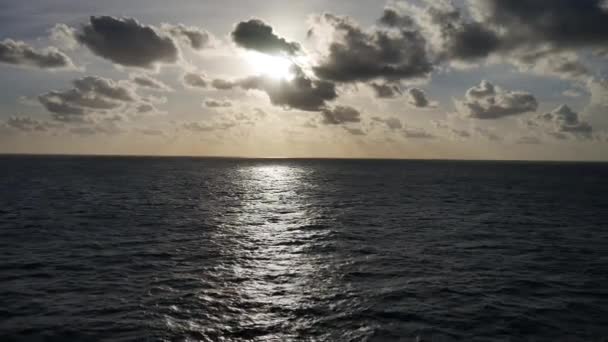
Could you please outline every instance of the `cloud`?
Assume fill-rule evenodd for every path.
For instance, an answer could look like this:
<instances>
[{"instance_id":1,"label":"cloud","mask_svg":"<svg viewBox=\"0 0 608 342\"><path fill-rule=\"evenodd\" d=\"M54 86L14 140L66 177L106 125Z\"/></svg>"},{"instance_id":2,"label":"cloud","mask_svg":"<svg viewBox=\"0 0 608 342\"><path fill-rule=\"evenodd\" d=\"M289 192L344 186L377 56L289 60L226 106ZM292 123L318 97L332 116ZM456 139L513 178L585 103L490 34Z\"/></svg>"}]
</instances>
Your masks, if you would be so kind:
<instances>
[{"instance_id":1,"label":"cloud","mask_svg":"<svg viewBox=\"0 0 608 342\"><path fill-rule=\"evenodd\" d=\"M426 7L394 2L386 11L381 22L392 27L417 28L423 33L429 43L429 47L437 61L474 63L488 59L515 64L521 71L531 71L541 74L573 79L588 78L592 72L580 61L580 49L603 50L608 42L608 12L605 5L605 0L593 0L575 1L567 0L545 1L534 0L513 2L500 0L467 0L462 7L457 7L447 1L435 1L425 0Z\"/></svg>"},{"instance_id":2,"label":"cloud","mask_svg":"<svg viewBox=\"0 0 608 342\"><path fill-rule=\"evenodd\" d=\"M380 83L373 82L368 85L375 91L376 97L386 99L394 98L403 94L401 87L398 84Z\"/></svg>"},{"instance_id":3,"label":"cloud","mask_svg":"<svg viewBox=\"0 0 608 342\"><path fill-rule=\"evenodd\" d=\"M23 67L28 67L53 70L54 69L74 69L74 65L69 57L54 47L50 47L38 50L34 48L22 41L17 41L10 39L6 39L0 42L0 63Z\"/></svg>"},{"instance_id":4,"label":"cloud","mask_svg":"<svg viewBox=\"0 0 608 342\"><path fill-rule=\"evenodd\" d=\"M366 134L366 132L359 128L352 128L347 126L343 126L344 129L350 134L356 136L365 136Z\"/></svg>"},{"instance_id":5,"label":"cloud","mask_svg":"<svg viewBox=\"0 0 608 342\"><path fill-rule=\"evenodd\" d=\"M580 58L576 52L554 50L554 48L541 47L515 51L510 54L502 57L504 61L512 64L518 68L521 72L532 72L539 75L546 76L553 76L565 79L579 80L582 81L586 79L590 76L590 70L580 60Z\"/></svg>"},{"instance_id":6,"label":"cloud","mask_svg":"<svg viewBox=\"0 0 608 342\"><path fill-rule=\"evenodd\" d=\"M575 137L579 139L593 139L593 127L588 123L580 119L579 114L566 105L563 105L548 113L537 115L534 119L527 121L528 126L532 128L539 127L543 128L549 132L549 134L559 139L567 138L569 136Z\"/></svg>"},{"instance_id":7,"label":"cloud","mask_svg":"<svg viewBox=\"0 0 608 342\"><path fill-rule=\"evenodd\" d=\"M474 132L479 136L488 139L488 140L498 142L503 140L502 138L493 131L489 129L480 127L475 127Z\"/></svg>"},{"instance_id":8,"label":"cloud","mask_svg":"<svg viewBox=\"0 0 608 342\"><path fill-rule=\"evenodd\" d=\"M214 79L211 84L213 88L217 89L218 90L230 90L234 88L235 86L236 85L232 82L227 80L219 79Z\"/></svg>"},{"instance_id":9,"label":"cloud","mask_svg":"<svg viewBox=\"0 0 608 342\"><path fill-rule=\"evenodd\" d=\"M498 0L471 0L472 5L479 20L489 26L503 29L504 33L502 39L507 47L540 44L549 44L557 48L574 48L594 46L603 47L608 41L608 13L606 9L604 0L594 0L574 1L568 0L538 1L523 1L513 2Z\"/></svg>"},{"instance_id":10,"label":"cloud","mask_svg":"<svg viewBox=\"0 0 608 342\"><path fill-rule=\"evenodd\" d=\"M261 120L266 114L262 111L258 109L254 109L251 113L237 112L229 112L219 117L206 121L184 122L180 124L181 129L195 133L204 133L229 130L236 127L249 126L255 125L257 121Z\"/></svg>"},{"instance_id":11,"label":"cloud","mask_svg":"<svg viewBox=\"0 0 608 342\"><path fill-rule=\"evenodd\" d=\"M137 113L141 114L155 112L157 111L155 106L149 103L141 103L143 104L139 104L136 108Z\"/></svg>"},{"instance_id":12,"label":"cloud","mask_svg":"<svg viewBox=\"0 0 608 342\"><path fill-rule=\"evenodd\" d=\"M205 88L208 86L208 82L205 75L201 74L193 73L190 72L183 75L183 83L186 87L191 88Z\"/></svg>"},{"instance_id":13,"label":"cloud","mask_svg":"<svg viewBox=\"0 0 608 342\"><path fill-rule=\"evenodd\" d=\"M469 130L456 127L453 127L454 122L449 122L445 120L432 120L431 124L438 130L446 132L447 134L442 134L439 136L445 136L452 140L463 140L470 139L474 137L480 137L487 140L494 141L498 142L504 140L500 136L495 133L495 131L487 128L479 127L473 127Z\"/></svg>"},{"instance_id":14,"label":"cloud","mask_svg":"<svg viewBox=\"0 0 608 342\"><path fill-rule=\"evenodd\" d=\"M395 118L385 118L375 117L371 119L374 122L378 122L386 125L388 129L393 130L400 130L404 127L402 123L399 119Z\"/></svg>"},{"instance_id":15,"label":"cloud","mask_svg":"<svg viewBox=\"0 0 608 342\"><path fill-rule=\"evenodd\" d=\"M428 132L423 129L417 128L406 128L404 129L403 129L402 133L405 138L412 139L435 139L436 137L432 134Z\"/></svg>"},{"instance_id":16,"label":"cloud","mask_svg":"<svg viewBox=\"0 0 608 342\"><path fill-rule=\"evenodd\" d=\"M124 132L125 130L113 124L93 124L95 125L90 125L74 127L69 128L67 132L80 136L91 136L99 134L110 135L116 135Z\"/></svg>"},{"instance_id":17,"label":"cloud","mask_svg":"<svg viewBox=\"0 0 608 342\"><path fill-rule=\"evenodd\" d=\"M186 123L182 124L182 128L189 131L194 132L208 132L212 131L216 129L216 127L208 125L198 122L189 122L191 123Z\"/></svg>"},{"instance_id":18,"label":"cloud","mask_svg":"<svg viewBox=\"0 0 608 342\"><path fill-rule=\"evenodd\" d=\"M12 116L6 121L6 125L11 128L21 131L26 132L45 132L51 129L59 127L59 125L50 122L33 119L29 117L22 117Z\"/></svg>"},{"instance_id":19,"label":"cloud","mask_svg":"<svg viewBox=\"0 0 608 342\"><path fill-rule=\"evenodd\" d=\"M425 92L425 91L418 88L411 88L407 90L408 103L412 106L418 108L427 108L431 106L431 102L429 101Z\"/></svg>"},{"instance_id":20,"label":"cloud","mask_svg":"<svg viewBox=\"0 0 608 342\"><path fill-rule=\"evenodd\" d=\"M143 135L150 136L164 136L167 134L163 131L158 129L139 129L136 131Z\"/></svg>"},{"instance_id":21,"label":"cloud","mask_svg":"<svg viewBox=\"0 0 608 342\"><path fill-rule=\"evenodd\" d=\"M294 42L290 42L285 39L280 37L275 34L273 28L264 22L258 19L251 19L251 20L238 23L233 32L232 33L232 39L237 45L246 49L252 50L267 54L279 54L283 53L289 55L294 55L302 49L299 44Z\"/></svg>"},{"instance_id":22,"label":"cloud","mask_svg":"<svg viewBox=\"0 0 608 342\"><path fill-rule=\"evenodd\" d=\"M463 139L469 138L471 137L471 133L469 131L465 130L455 129L451 129L450 131L453 136L460 138L465 138Z\"/></svg>"},{"instance_id":23,"label":"cloud","mask_svg":"<svg viewBox=\"0 0 608 342\"><path fill-rule=\"evenodd\" d=\"M464 100L455 100L456 107L463 116L476 119L485 119L492 120L526 113L536 111L538 107L538 103L535 97L529 93L518 91L508 91L496 86L489 82L484 80L479 85L469 89L466 93Z\"/></svg>"},{"instance_id":24,"label":"cloud","mask_svg":"<svg viewBox=\"0 0 608 342\"><path fill-rule=\"evenodd\" d=\"M384 9L382 17L380 18L378 22L383 25L390 27L396 28L409 27L413 27L415 23L413 19L409 16L399 12L397 9L388 7Z\"/></svg>"},{"instance_id":25,"label":"cloud","mask_svg":"<svg viewBox=\"0 0 608 342\"><path fill-rule=\"evenodd\" d=\"M169 92L173 90L168 86L162 82L148 75L142 74L132 74L130 78L131 78L132 82L140 87L152 90L158 91Z\"/></svg>"},{"instance_id":26,"label":"cloud","mask_svg":"<svg viewBox=\"0 0 608 342\"><path fill-rule=\"evenodd\" d=\"M467 130L456 128L452 128L448 122L444 120L432 120L431 123L436 129L440 130L447 131L450 137L452 138L467 139L472 137L472 133Z\"/></svg>"},{"instance_id":27,"label":"cloud","mask_svg":"<svg viewBox=\"0 0 608 342\"><path fill-rule=\"evenodd\" d=\"M134 89L134 85L127 81L116 82L111 80L96 76L89 76L72 81L74 88L61 91L53 91L40 95L38 99L45 109L51 113L54 120L65 122L81 122L86 121L94 114L115 114L119 111L127 110L131 107L136 108L148 100L139 98Z\"/></svg>"},{"instance_id":28,"label":"cloud","mask_svg":"<svg viewBox=\"0 0 608 342\"><path fill-rule=\"evenodd\" d=\"M326 125L337 125L349 123L357 123L361 121L361 113L356 109L352 107L346 106L337 106L333 108L325 108L321 111L323 118L322 123Z\"/></svg>"},{"instance_id":29,"label":"cloud","mask_svg":"<svg viewBox=\"0 0 608 342\"><path fill-rule=\"evenodd\" d=\"M207 123L197 122L183 123L182 128L188 131L199 133L206 132L211 132L219 130L227 130L237 126L237 122L233 121L222 121L224 122Z\"/></svg>"},{"instance_id":30,"label":"cloud","mask_svg":"<svg viewBox=\"0 0 608 342\"><path fill-rule=\"evenodd\" d=\"M433 69L433 64L427 54L425 38L415 29L387 30L375 29L369 32L362 29L348 17L337 16L330 14L325 14L315 18L313 25L308 35L312 37L318 36L323 39L327 36L332 37L325 54L313 69L316 75L320 78L336 82L362 82L380 79L391 81L426 78Z\"/></svg>"},{"instance_id":31,"label":"cloud","mask_svg":"<svg viewBox=\"0 0 608 342\"><path fill-rule=\"evenodd\" d=\"M136 102L137 96L132 88L128 85L124 83L123 84L117 83L109 79L96 76L90 76L82 78L73 81L74 87L82 93L100 95L108 99L112 100L128 102Z\"/></svg>"},{"instance_id":32,"label":"cloud","mask_svg":"<svg viewBox=\"0 0 608 342\"><path fill-rule=\"evenodd\" d=\"M318 80L314 80L305 75L304 73L298 66L293 65L294 78L290 80L280 79L275 79L271 77L261 75L249 77L234 81L228 81L214 82L214 86L225 86L229 85L236 86L246 90L259 90L265 92L273 105L291 109L297 109L305 111L320 111L325 109L328 101L332 101L338 97L336 90L335 84L326 81ZM232 87L226 87L228 89Z\"/></svg>"},{"instance_id":33,"label":"cloud","mask_svg":"<svg viewBox=\"0 0 608 342\"><path fill-rule=\"evenodd\" d=\"M525 145L537 145L542 143L542 139L541 141L538 137L528 136L523 136L516 140L516 144Z\"/></svg>"},{"instance_id":34,"label":"cloud","mask_svg":"<svg viewBox=\"0 0 608 342\"><path fill-rule=\"evenodd\" d=\"M143 25L133 18L117 18L109 16L102 16L98 17L92 16L89 23L83 25L76 35L76 40L96 55L122 66L152 69L160 63L171 64L177 62L179 58L179 51L173 39L167 36L152 26Z\"/></svg>"},{"instance_id":35,"label":"cloud","mask_svg":"<svg viewBox=\"0 0 608 342\"><path fill-rule=\"evenodd\" d=\"M433 134L425 130L426 129L405 126L402 121L397 118L391 117L387 118L373 117L372 120L372 126L375 123L380 123L386 126L390 131L399 133L408 139L436 139L437 137Z\"/></svg>"},{"instance_id":36,"label":"cloud","mask_svg":"<svg viewBox=\"0 0 608 342\"><path fill-rule=\"evenodd\" d=\"M69 51L76 49L78 43L75 37L75 29L64 24L56 24L50 31L50 39L62 48Z\"/></svg>"},{"instance_id":37,"label":"cloud","mask_svg":"<svg viewBox=\"0 0 608 342\"><path fill-rule=\"evenodd\" d=\"M211 108L224 108L231 107L233 103L227 100L221 100L209 99L204 102L204 103L206 107Z\"/></svg>"},{"instance_id":38,"label":"cloud","mask_svg":"<svg viewBox=\"0 0 608 342\"><path fill-rule=\"evenodd\" d=\"M181 40L186 42L190 47L196 50L201 50L205 48L210 46L212 41L212 35L208 32L200 28L192 26L186 26L182 24L175 25L169 24L164 24L160 27L174 37Z\"/></svg>"},{"instance_id":39,"label":"cloud","mask_svg":"<svg viewBox=\"0 0 608 342\"><path fill-rule=\"evenodd\" d=\"M389 12L401 18L400 22L395 24L400 27L406 23L408 28L415 22L428 39L433 51L440 60L476 60L487 57L499 47L500 39L495 32L481 23L470 21L465 18L459 9L446 2L439 1L434 3L428 2L429 6L425 8L420 8L412 6L407 7L405 13L396 8L385 10L385 18Z\"/></svg>"},{"instance_id":40,"label":"cloud","mask_svg":"<svg viewBox=\"0 0 608 342\"><path fill-rule=\"evenodd\" d=\"M75 134L75 135L86 136L94 135L100 132L96 127L74 127L69 129L69 132Z\"/></svg>"},{"instance_id":41,"label":"cloud","mask_svg":"<svg viewBox=\"0 0 608 342\"><path fill-rule=\"evenodd\" d=\"M591 81L587 85L588 89L591 95L591 105L601 107L604 111L608 105L608 79L596 79Z\"/></svg>"},{"instance_id":42,"label":"cloud","mask_svg":"<svg viewBox=\"0 0 608 342\"><path fill-rule=\"evenodd\" d=\"M39 106L39 103L36 97L20 96L17 100L18 103L26 106L30 106L34 107Z\"/></svg>"}]
</instances>

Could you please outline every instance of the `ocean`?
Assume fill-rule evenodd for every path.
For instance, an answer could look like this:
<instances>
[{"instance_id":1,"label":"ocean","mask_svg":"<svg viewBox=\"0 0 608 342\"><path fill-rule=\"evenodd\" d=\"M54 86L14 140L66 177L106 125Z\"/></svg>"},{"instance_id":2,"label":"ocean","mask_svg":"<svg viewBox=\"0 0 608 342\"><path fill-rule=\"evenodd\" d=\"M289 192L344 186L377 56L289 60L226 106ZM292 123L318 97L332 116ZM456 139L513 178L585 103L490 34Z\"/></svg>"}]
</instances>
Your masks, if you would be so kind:
<instances>
[{"instance_id":1,"label":"ocean","mask_svg":"<svg viewBox=\"0 0 608 342\"><path fill-rule=\"evenodd\" d=\"M0 341L608 341L608 164L592 163L351 160L268 160L181 158L42 156L1 156L0 161Z\"/></svg>"}]
</instances>

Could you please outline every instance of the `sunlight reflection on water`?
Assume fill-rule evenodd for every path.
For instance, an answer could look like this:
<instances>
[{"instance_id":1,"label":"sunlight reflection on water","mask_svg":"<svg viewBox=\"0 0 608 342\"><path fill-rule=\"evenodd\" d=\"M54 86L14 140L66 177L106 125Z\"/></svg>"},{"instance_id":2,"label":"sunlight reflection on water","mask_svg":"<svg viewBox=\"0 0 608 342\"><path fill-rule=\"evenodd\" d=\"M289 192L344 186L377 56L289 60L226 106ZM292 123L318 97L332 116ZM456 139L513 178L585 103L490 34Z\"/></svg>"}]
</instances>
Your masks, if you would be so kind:
<instances>
[{"instance_id":1,"label":"sunlight reflection on water","mask_svg":"<svg viewBox=\"0 0 608 342\"><path fill-rule=\"evenodd\" d=\"M286 323L293 316L291 311L306 306L307 298L315 292L324 291L316 282L315 278L323 261L308 252L321 237L319 232L300 229L314 222L314 212L309 211L307 206L311 202L305 196L303 188L307 187L306 180L307 169L282 165L263 165L243 168L239 170L239 186L242 190L240 201L241 207L232 224L236 228L240 243L234 247L236 256L233 268L234 275L243 280L235 289L252 310L245 310L240 318L244 324L253 328L268 330ZM296 338L282 335L280 339ZM329 234L329 231L324 231L321 235ZM254 308L264 308L259 311Z\"/></svg>"}]
</instances>

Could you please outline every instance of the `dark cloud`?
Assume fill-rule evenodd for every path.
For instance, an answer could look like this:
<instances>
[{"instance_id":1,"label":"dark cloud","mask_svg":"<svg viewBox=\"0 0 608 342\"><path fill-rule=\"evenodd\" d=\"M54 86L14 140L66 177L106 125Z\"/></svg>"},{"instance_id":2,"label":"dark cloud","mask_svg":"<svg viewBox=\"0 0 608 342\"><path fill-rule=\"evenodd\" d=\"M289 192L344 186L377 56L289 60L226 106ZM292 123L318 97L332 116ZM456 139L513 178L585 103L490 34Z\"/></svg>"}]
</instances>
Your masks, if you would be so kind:
<instances>
[{"instance_id":1,"label":"dark cloud","mask_svg":"<svg viewBox=\"0 0 608 342\"><path fill-rule=\"evenodd\" d=\"M403 94L401 87L398 84L380 83L373 82L369 84L374 91L377 97L385 99L394 98Z\"/></svg>"},{"instance_id":2,"label":"dark cloud","mask_svg":"<svg viewBox=\"0 0 608 342\"><path fill-rule=\"evenodd\" d=\"M378 122L386 125L388 129L393 130L400 130L404 127L402 123L399 119L395 118L385 118L375 117L371 119L374 121L372 122Z\"/></svg>"},{"instance_id":3,"label":"dark cloud","mask_svg":"<svg viewBox=\"0 0 608 342\"><path fill-rule=\"evenodd\" d=\"M200 28L191 26L186 26L182 24L176 25L167 24L163 24L161 27L170 34L178 39L186 41L193 49L197 50L201 50L209 46L211 42L212 37L210 33Z\"/></svg>"},{"instance_id":4,"label":"dark cloud","mask_svg":"<svg viewBox=\"0 0 608 342\"><path fill-rule=\"evenodd\" d=\"M408 99L408 103L414 107L421 108L426 108L431 106L431 104L427 97L426 93L422 90L418 88L411 88L407 90Z\"/></svg>"},{"instance_id":5,"label":"dark cloud","mask_svg":"<svg viewBox=\"0 0 608 342\"><path fill-rule=\"evenodd\" d=\"M497 119L509 116L517 115L535 111L538 107L538 102L534 96L525 92L503 90L486 81L482 81L479 85L468 90L463 101L456 101L456 105L462 115L470 118L479 119Z\"/></svg>"},{"instance_id":6,"label":"dark cloud","mask_svg":"<svg viewBox=\"0 0 608 342\"><path fill-rule=\"evenodd\" d=\"M524 45L547 44L562 48L575 48L593 46L603 47L608 41L608 13L605 0L556 0L548 1L538 0L516 1L490 0L471 0L472 4L481 17L481 21L487 25L501 29L504 33L502 39L507 47Z\"/></svg>"},{"instance_id":7,"label":"dark cloud","mask_svg":"<svg viewBox=\"0 0 608 342\"><path fill-rule=\"evenodd\" d=\"M361 113L357 109L347 106L337 106L333 108L325 108L321 111L323 118L322 123L326 125L337 125L349 123L357 123L361 121Z\"/></svg>"},{"instance_id":8,"label":"dark cloud","mask_svg":"<svg viewBox=\"0 0 608 342\"><path fill-rule=\"evenodd\" d=\"M204 103L206 107L211 108L224 108L231 107L233 103L227 100L221 100L209 99L204 102Z\"/></svg>"},{"instance_id":9,"label":"dark cloud","mask_svg":"<svg viewBox=\"0 0 608 342\"><path fill-rule=\"evenodd\" d=\"M71 89L64 91L53 91L39 96L39 101L48 111L52 113L54 119L60 121L82 121L87 114L96 111L103 111L117 108L121 106L120 102L113 101L97 94L85 94L76 89Z\"/></svg>"},{"instance_id":10,"label":"dark cloud","mask_svg":"<svg viewBox=\"0 0 608 342\"><path fill-rule=\"evenodd\" d=\"M469 138L471 137L471 133L469 131L457 129L451 129L450 132L455 136L461 138Z\"/></svg>"},{"instance_id":11,"label":"dark cloud","mask_svg":"<svg viewBox=\"0 0 608 342\"><path fill-rule=\"evenodd\" d=\"M186 73L183 77L183 82L186 87L193 88L206 88L208 85L208 80L207 80L205 75L201 74L193 73Z\"/></svg>"},{"instance_id":12,"label":"dark cloud","mask_svg":"<svg viewBox=\"0 0 608 342\"><path fill-rule=\"evenodd\" d=\"M224 86L225 90L234 87L239 87L246 90L257 90L264 91L268 96L272 104L278 106L306 111L320 111L326 107L328 101L332 101L338 97L335 84L326 81L318 80L314 80L305 75L303 71L298 67L293 65L294 78L290 80L280 79L281 80L262 75L254 76L234 81L214 81L214 86Z\"/></svg>"},{"instance_id":13,"label":"dark cloud","mask_svg":"<svg viewBox=\"0 0 608 342\"><path fill-rule=\"evenodd\" d=\"M57 69L74 68L74 65L69 57L54 47L49 47L45 49L38 50L21 41L15 41L11 39L6 39L0 42L0 63L8 64L16 66L29 67L33 67L43 69Z\"/></svg>"},{"instance_id":14,"label":"dark cloud","mask_svg":"<svg viewBox=\"0 0 608 342\"><path fill-rule=\"evenodd\" d=\"M542 0L505 1L501 0L468 0L464 7L458 8L445 1L427 1L425 7L411 6L402 6L386 9L381 22L386 26L409 29L415 27L422 31L437 62L442 61L449 62L460 61L468 63L480 61L489 57L516 65L523 71L531 70L540 74L576 79L590 76L591 72L580 60L579 51L582 47L597 51L603 51L608 40L608 13L605 0L583 0L579 1L565 0L548 1Z\"/></svg>"},{"instance_id":15,"label":"dark cloud","mask_svg":"<svg viewBox=\"0 0 608 342\"><path fill-rule=\"evenodd\" d=\"M384 9L382 17L379 19L379 23L386 26L391 27L399 28L408 27L412 27L415 25L415 21L409 16L402 13L395 9L391 8Z\"/></svg>"},{"instance_id":16,"label":"dark cloud","mask_svg":"<svg viewBox=\"0 0 608 342\"><path fill-rule=\"evenodd\" d=\"M141 114L155 112L156 110L156 108L151 104L147 103L143 103L143 104L138 105L136 109L137 113Z\"/></svg>"},{"instance_id":17,"label":"dark cloud","mask_svg":"<svg viewBox=\"0 0 608 342\"><path fill-rule=\"evenodd\" d=\"M380 79L391 81L405 79L426 78L433 69L433 64L427 53L425 40L419 31L413 29L364 31L347 17L341 17L330 14L325 14L316 18L315 26L310 31L311 36L318 34L326 37L328 29L333 32L333 40L330 45L328 53L314 68L315 74L321 78L336 82L353 82Z\"/></svg>"},{"instance_id":18,"label":"dark cloud","mask_svg":"<svg viewBox=\"0 0 608 342\"><path fill-rule=\"evenodd\" d=\"M62 91L53 91L43 94L38 97L39 102L50 112L55 120L67 122L75 122L86 121L89 115L94 114L107 114L119 109L125 109L128 105L135 106L141 105L144 100L139 98L134 91L134 87L132 83L123 81L117 82L100 77L92 76L79 79L73 81L74 88Z\"/></svg>"},{"instance_id":19,"label":"dark cloud","mask_svg":"<svg viewBox=\"0 0 608 342\"><path fill-rule=\"evenodd\" d=\"M469 21L464 18L460 10L451 6L437 4L434 6L429 6L425 11L424 15L417 17L426 19L426 21L419 21L424 30L434 39L433 43L440 57L444 59L473 60L487 57L496 50L497 50L501 43L497 33L480 23Z\"/></svg>"},{"instance_id":20,"label":"dark cloud","mask_svg":"<svg viewBox=\"0 0 608 342\"><path fill-rule=\"evenodd\" d=\"M82 118L88 111L84 108L109 109L117 107L115 103L107 101L103 99L87 99L85 103L85 99L75 90L70 90L61 92L57 91L52 91L39 96L39 101L47 111L51 112L55 120L62 121L79 121L83 120ZM86 108L80 105L86 104Z\"/></svg>"},{"instance_id":21,"label":"dark cloud","mask_svg":"<svg viewBox=\"0 0 608 342\"><path fill-rule=\"evenodd\" d=\"M153 27L144 25L132 18L118 18L107 16L93 17L76 34L76 39L82 44L89 48L93 53L114 63L125 66L152 69L159 63L175 63L179 58L179 51L174 41L170 37L163 35Z\"/></svg>"},{"instance_id":22,"label":"dark cloud","mask_svg":"<svg viewBox=\"0 0 608 342\"><path fill-rule=\"evenodd\" d=\"M235 86L234 82L233 82L226 80L218 79L214 79L211 84L213 88L217 89L218 90L230 90L234 88Z\"/></svg>"},{"instance_id":23,"label":"dark cloud","mask_svg":"<svg viewBox=\"0 0 608 342\"><path fill-rule=\"evenodd\" d=\"M353 128L345 126L343 128L350 134L356 136L365 136L366 134L366 132L359 128Z\"/></svg>"},{"instance_id":24,"label":"dark cloud","mask_svg":"<svg viewBox=\"0 0 608 342\"><path fill-rule=\"evenodd\" d=\"M83 94L94 94L99 95L111 100L130 102L136 101L137 97L132 88L127 85L118 83L111 80L95 76L90 76L82 78L73 81L74 87Z\"/></svg>"},{"instance_id":25,"label":"dark cloud","mask_svg":"<svg viewBox=\"0 0 608 342\"><path fill-rule=\"evenodd\" d=\"M290 42L285 39L280 37L275 34L273 28L264 22L258 19L252 19L248 21L238 23L232 34L233 41L238 45L244 48L268 54L277 54L284 53L290 55L294 55L301 50L299 43Z\"/></svg>"},{"instance_id":26,"label":"dark cloud","mask_svg":"<svg viewBox=\"0 0 608 342\"><path fill-rule=\"evenodd\" d=\"M172 91L172 89L168 86L162 82L148 75L141 74L131 75L131 80L140 87L158 91Z\"/></svg>"}]
</instances>

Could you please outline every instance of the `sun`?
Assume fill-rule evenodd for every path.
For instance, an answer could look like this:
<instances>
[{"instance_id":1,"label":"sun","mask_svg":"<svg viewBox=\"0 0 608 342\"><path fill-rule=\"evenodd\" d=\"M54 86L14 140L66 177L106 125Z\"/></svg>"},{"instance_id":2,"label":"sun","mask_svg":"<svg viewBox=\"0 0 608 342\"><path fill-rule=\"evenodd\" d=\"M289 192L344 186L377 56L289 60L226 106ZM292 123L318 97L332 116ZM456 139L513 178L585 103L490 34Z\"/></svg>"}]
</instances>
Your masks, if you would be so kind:
<instances>
[{"instance_id":1,"label":"sun","mask_svg":"<svg viewBox=\"0 0 608 342\"><path fill-rule=\"evenodd\" d=\"M289 59L285 57L269 55L255 52L250 52L246 58L248 62L256 73L278 80L292 80L295 76L292 69L294 63Z\"/></svg>"}]
</instances>

